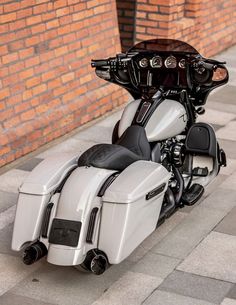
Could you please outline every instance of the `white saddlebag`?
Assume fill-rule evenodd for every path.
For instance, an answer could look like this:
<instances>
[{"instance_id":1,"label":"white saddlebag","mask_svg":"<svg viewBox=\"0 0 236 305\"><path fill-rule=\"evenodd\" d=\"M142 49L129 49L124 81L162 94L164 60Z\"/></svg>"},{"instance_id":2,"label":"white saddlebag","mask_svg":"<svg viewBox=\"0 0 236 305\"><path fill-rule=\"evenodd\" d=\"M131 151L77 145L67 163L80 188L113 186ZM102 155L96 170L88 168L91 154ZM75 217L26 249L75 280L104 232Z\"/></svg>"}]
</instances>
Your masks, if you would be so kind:
<instances>
[{"instance_id":1,"label":"white saddlebag","mask_svg":"<svg viewBox=\"0 0 236 305\"><path fill-rule=\"evenodd\" d=\"M45 159L31 172L22 185L19 190L19 194L14 225L12 241L12 250L19 251L26 243L34 241L39 238L41 229L42 221L46 207L53 193L67 175L69 171L76 167L78 157L73 154L61 153L56 156Z\"/></svg>"},{"instance_id":2,"label":"white saddlebag","mask_svg":"<svg viewBox=\"0 0 236 305\"><path fill-rule=\"evenodd\" d=\"M103 198L102 216L101 221L99 243L98 248L106 253L111 264L117 264L123 260L151 233L155 230L159 216L163 200L164 194L168 185L168 181L170 177L170 173L160 164L149 161L137 161L126 168L115 180L107 190Z\"/></svg>"}]
</instances>

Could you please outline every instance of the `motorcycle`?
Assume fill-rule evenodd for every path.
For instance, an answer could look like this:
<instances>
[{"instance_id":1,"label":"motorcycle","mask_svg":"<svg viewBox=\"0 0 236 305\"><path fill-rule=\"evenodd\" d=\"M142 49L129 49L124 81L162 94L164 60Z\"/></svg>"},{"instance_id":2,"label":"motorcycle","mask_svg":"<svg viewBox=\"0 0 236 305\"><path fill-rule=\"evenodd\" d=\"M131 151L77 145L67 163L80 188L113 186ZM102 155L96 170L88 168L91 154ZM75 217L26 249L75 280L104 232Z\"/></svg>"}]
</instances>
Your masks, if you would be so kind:
<instances>
[{"instance_id":1,"label":"motorcycle","mask_svg":"<svg viewBox=\"0 0 236 305\"><path fill-rule=\"evenodd\" d=\"M197 121L197 117L205 112L204 106L210 91L228 82L228 72L223 62L202 57L193 47L182 41L167 39L154 39L138 43L125 53L118 54L114 57L100 60L92 60L91 64L98 77L125 88L135 98L124 109L121 119L115 125L112 137L112 144L97 144L85 151L80 157L59 153L42 161L29 175L20 188L12 240L12 249L16 251L23 250L23 263L30 265L46 255L48 263L64 266L76 266L85 271L100 275L112 264L118 264L128 257L136 247L162 223L176 211L186 205L193 205L198 202L207 186L218 174L222 166L226 166L226 156L217 141L214 129L211 125Z\"/></svg>"}]
</instances>

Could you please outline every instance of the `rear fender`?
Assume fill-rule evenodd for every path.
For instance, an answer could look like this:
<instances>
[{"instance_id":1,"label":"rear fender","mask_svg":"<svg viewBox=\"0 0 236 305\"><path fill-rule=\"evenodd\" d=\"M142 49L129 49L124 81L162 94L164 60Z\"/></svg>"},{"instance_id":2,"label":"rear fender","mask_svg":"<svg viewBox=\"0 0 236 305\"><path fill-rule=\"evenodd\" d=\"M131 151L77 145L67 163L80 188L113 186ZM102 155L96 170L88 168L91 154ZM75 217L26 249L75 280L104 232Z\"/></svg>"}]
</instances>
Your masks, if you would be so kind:
<instances>
[{"instance_id":1,"label":"rear fender","mask_svg":"<svg viewBox=\"0 0 236 305\"><path fill-rule=\"evenodd\" d=\"M91 167L79 167L72 173L66 182L62 190L55 215L53 219L48 241L49 243L47 261L53 264L68 266L81 264L84 260L86 253L91 249L97 248L98 244L98 233L100 221L100 211L102 204L101 197L98 196L99 191L104 183L111 174L115 173L115 171ZM89 232L93 231L88 239ZM92 228L91 227L91 220L93 217ZM96 211L95 215L91 214Z\"/></svg>"}]
</instances>

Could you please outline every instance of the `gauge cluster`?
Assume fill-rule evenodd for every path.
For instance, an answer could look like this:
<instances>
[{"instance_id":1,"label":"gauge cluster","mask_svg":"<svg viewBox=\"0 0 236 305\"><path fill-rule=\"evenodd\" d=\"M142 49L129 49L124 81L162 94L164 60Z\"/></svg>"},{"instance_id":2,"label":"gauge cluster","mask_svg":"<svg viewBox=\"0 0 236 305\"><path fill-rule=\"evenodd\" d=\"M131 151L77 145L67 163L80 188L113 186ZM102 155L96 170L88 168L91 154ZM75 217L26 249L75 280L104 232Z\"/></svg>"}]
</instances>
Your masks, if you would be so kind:
<instances>
[{"instance_id":1,"label":"gauge cluster","mask_svg":"<svg viewBox=\"0 0 236 305\"><path fill-rule=\"evenodd\" d=\"M184 54L180 53L160 52L161 53L151 52L146 51L141 53L135 54L133 58L134 68L133 72L140 86L151 88L151 87L155 88L159 86L163 86L167 88L181 88L179 87L185 88L188 86L187 73L187 58Z\"/></svg>"},{"instance_id":2,"label":"gauge cluster","mask_svg":"<svg viewBox=\"0 0 236 305\"><path fill-rule=\"evenodd\" d=\"M164 67L168 69L174 69L178 67L182 69L185 69L186 67L186 62L185 58L176 58L175 56L171 55L170 55L167 57L161 57L160 55L156 55L156 56L151 57L153 58L144 57L139 60L139 66L142 68L146 68L150 67L155 68L160 68Z\"/></svg>"}]
</instances>

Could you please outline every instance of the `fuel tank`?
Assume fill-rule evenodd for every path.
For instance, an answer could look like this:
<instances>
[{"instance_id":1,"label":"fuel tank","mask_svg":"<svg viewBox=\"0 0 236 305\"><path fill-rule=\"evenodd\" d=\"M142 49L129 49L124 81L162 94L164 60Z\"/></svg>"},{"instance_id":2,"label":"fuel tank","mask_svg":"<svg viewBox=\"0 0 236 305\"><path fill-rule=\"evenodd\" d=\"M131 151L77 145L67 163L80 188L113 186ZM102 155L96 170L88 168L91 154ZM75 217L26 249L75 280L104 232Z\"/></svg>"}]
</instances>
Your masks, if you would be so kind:
<instances>
[{"instance_id":1,"label":"fuel tank","mask_svg":"<svg viewBox=\"0 0 236 305\"><path fill-rule=\"evenodd\" d=\"M150 118L145 127L146 132L147 136L149 142L161 141L177 135L181 133L185 130L187 122L187 116L186 111L183 105L178 102L174 100L166 99L158 106ZM128 104L124 110L120 121L118 133L120 137L126 129L126 128L130 126L140 103L139 99Z\"/></svg>"}]
</instances>

